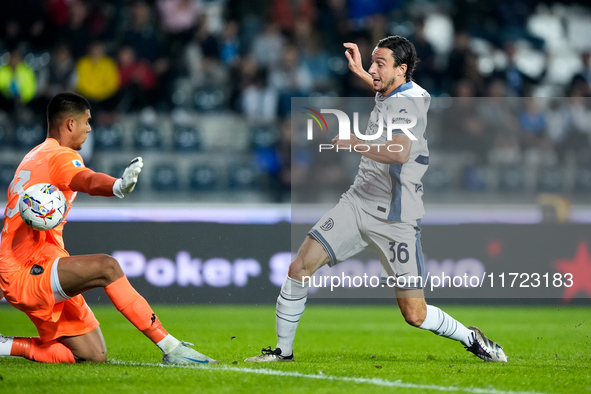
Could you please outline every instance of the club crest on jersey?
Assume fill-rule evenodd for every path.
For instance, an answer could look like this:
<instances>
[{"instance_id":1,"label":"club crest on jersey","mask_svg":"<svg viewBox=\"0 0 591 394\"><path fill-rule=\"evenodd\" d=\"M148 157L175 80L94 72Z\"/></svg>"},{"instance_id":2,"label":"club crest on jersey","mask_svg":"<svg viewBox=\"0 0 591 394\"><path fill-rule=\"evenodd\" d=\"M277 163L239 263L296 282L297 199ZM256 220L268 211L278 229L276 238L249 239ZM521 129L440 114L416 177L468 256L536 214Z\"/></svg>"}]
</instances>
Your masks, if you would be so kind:
<instances>
[{"instance_id":1,"label":"club crest on jersey","mask_svg":"<svg viewBox=\"0 0 591 394\"><path fill-rule=\"evenodd\" d=\"M332 218L329 218L325 223L320 226L320 228L324 231L328 231L332 229L334 225L334 222Z\"/></svg>"},{"instance_id":2,"label":"club crest on jersey","mask_svg":"<svg viewBox=\"0 0 591 394\"><path fill-rule=\"evenodd\" d=\"M72 164L76 167L83 167L83 165L81 161L79 160L72 160Z\"/></svg>"}]
</instances>

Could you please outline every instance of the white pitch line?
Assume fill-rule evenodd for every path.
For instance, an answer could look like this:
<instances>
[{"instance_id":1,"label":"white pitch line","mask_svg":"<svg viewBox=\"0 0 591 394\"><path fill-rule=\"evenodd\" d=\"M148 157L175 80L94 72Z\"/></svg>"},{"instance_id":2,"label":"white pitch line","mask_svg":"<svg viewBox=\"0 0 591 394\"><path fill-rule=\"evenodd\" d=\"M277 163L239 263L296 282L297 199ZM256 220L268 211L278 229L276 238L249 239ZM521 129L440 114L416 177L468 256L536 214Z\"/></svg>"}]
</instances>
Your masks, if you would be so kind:
<instances>
[{"instance_id":1,"label":"white pitch line","mask_svg":"<svg viewBox=\"0 0 591 394\"><path fill-rule=\"evenodd\" d=\"M344 377L331 375L317 374L306 374L298 372L290 372L270 369L244 368L235 367L220 365L205 366L189 365L169 365L150 363L130 362L126 362L115 360L109 360L110 364L133 366L142 366L168 368L175 368L196 369L204 371L226 371L267 375L313 379L338 381L372 385L384 387L391 387L450 392L462 392L478 394L543 394L539 392L525 391L507 391L494 389L436 385L408 383L400 380L393 381L376 378Z\"/></svg>"}]
</instances>

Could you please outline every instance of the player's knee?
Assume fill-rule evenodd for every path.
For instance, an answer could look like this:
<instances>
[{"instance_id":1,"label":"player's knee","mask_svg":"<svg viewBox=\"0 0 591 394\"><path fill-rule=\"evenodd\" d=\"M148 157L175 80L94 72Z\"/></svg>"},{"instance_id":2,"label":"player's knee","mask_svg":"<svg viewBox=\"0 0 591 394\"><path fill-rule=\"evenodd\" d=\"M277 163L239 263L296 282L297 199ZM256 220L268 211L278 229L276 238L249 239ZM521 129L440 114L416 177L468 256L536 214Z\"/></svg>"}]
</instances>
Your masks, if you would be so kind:
<instances>
[{"instance_id":1,"label":"player's knee","mask_svg":"<svg viewBox=\"0 0 591 394\"><path fill-rule=\"evenodd\" d=\"M410 325L416 327L420 327L423 323L425 319L426 315L421 310L411 309L401 309L401 310L406 322Z\"/></svg>"},{"instance_id":2,"label":"player's knee","mask_svg":"<svg viewBox=\"0 0 591 394\"><path fill-rule=\"evenodd\" d=\"M104 351L96 351L89 354L84 357L81 361L88 362L106 362L107 360L107 354L106 350Z\"/></svg>"},{"instance_id":3,"label":"player's knee","mask_svg":"<svg viewBox=\"0 0 591 394\"><path fill-rule=\"evenodd\" d=\"M298 257L290 264L288 275L292 278L301 281L303 276L311 276L315 272L302 258Z\"/></svg>"},{"instance_id":4,"label":"player's knee","mask_svg":"<svg viewBox=\"0 0 591 394\"><path fill-rule=\"evenodd\" d=\"M123 271L118 261L112 257L108 255L104 254L99 256L101 256L101 262L102 274L104 275L104 279L109 283L111 283L120 278L124 275Z\"/></svg>"}]
</instances>

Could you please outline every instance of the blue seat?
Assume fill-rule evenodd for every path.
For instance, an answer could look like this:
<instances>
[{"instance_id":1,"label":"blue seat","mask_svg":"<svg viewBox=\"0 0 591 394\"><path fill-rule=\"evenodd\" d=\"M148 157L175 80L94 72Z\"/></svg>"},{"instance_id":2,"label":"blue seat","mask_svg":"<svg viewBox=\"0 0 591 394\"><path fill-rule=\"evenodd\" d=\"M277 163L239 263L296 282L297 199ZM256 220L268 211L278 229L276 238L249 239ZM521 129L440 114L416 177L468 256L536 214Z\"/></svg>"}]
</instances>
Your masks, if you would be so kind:
<instances>
[{"instance_id":1,"label":"blue seat","mask_svg":"<svg viewBox=\"0 0 591 394\"><path fill-rule=\"evenodd\" d=\"M201 131L194 127L180 126L176 126L173 132L175 150L182 151L197 151L201 149L202 139Z\"/></svg>"},{"instance_id":2,"label":"blue seat","mask_svg":"<svg viewBox=\"0 0 591 394\"><path fill-rule=\"evenodd\" d=\"M110 126L103 126L97 127L94 131L94 145L97 150L107 151L114 150L120 150L123 145L123 130L121 125L117 124Z\"/></svg>"},{"instance_id":3,"label":"blue seat","mask_svg":"<svg viewBox=\"0 0 591 394\"><path fill-rule=\"evenodd\" d=\"M191 169L190 174L189 185L192 190L201 191L208 190L212 190L216 189L219 182L219 171L211 165L203 164L201 165L196 165Z\"/></svg>"},{"instance_id":4,"label":"blue seat","mask_svg":"<svg viewBox=\"0 0 591 394\"><path fill-rule=\"evenodd\" d=\"M219 89L207 88L205 89L197 90L193 97L194 108L199 111L204 112L220 110L224 108L226 98L224 92Z\"/></svg>"},{"instance_id":5,"label":"blue seat","mask_svg":"<svg viewBox=\"0 0 591 394\"><path fill-rule=\"evenodd\" d=\"M136 128L134 135L134 144L136 148L144 150L155 150L160 148L162 144L162 138L161 134L159 130L152 126L147 126L141 125Z\"/></svg>"},{"instance_id":6,"label":"blue seat","mask_svg":"<svg viewBox=\"0 0 591 394\"><path fill-rule=\"evenodd\" d=\"M272 147L276 144L280 137L280 132L276 128L270 127L266 127L262 126L260 127L256 127L250 130L250 141L252 149L255 150L261 148L265 148Z\"/></svg>"},{"instance_id":7,"label":"blue seat","mask_svg":"<svg viewBox=\"0 0 591 394\"><path fill-rule=\"evenodd\" d=\"M8 142L8 133L6 127L1 124L0 125L0 147L2 147L7 146Z\"/></svg>"},{"instance_id":8,"label":"blue seat","mask_svg":"<svg viewBox=\"0 0 591 394\"><path fill-rule=\"evenodd\" d=\"M555 193L561 193L563 190L563 173L561 169L557 167L550 167L542 170L539 175L537 185L538 191L542 192Z\"/></svg>"},{"instance_id":9,"label":"blue seat","mask_svg":"<svg viewBox=\"0 0 591 394\"><path fill-rule=\"evenodd\" d=\"M444 169L440 167L436 167L432 168L429 168L423 177L422 181L424 188L430 192L439 192L448 190L450 186L451 182L451 178L448 172Z\"/></svg>"},{"instance_id":10,"label":"blue seat","mask_svg":"<svg viewBox=\"0 0 591 394\"><path fill-rule=\"evenodd\" d=\"M14 143L16 147L22 149L29 150L40 144L45 140L46 136L46 132L40 124L36 123L31 123L29 124L22 124L18 126L15 131L15 139Z\"/></svg>"},{"instance_id":11,"label":"blue seat","mask_svg":"<svg viewBox=\"0 0 591 394\"><path fill-rule=\"evenodd\" d=\"M260 181L260 173L254 164L250 163L237 163L230 166L229 171L229 178L228 185L230 189L239 190L253 189L259 185Z\"/></svg>"},{"instance_id":12,"label":"blue seat","mask_svg":"<svg viewBox=\"0 0 591 394\"><path fill-rule=\"evenodd\" d=\"M462 184L465 190L472 192L483 192L487 190L486 168L481 166L468 165L464 169L463 173Z\"/></svg>"},{"instance_id":13,"label":"blue seat","mask_svg":"<svg viewBox=\"0 0 591 394\"><path fill-rule=\"evenodd\" d=\"M500 170L499 179L499 190L510 193L515 192L520 192L524 189L525 179L524 173L522 169L518 167L505 167Z\"/></svg>"},{"instance_id":14,"label":"blue seat","mask_svg":"<svg viewBox=\"0 0 591 394\"><path fill-rule=\"evenodd\" d=\"M574 189L576 192L589 193L591 192L591 168L585 167L578 169L576 173L575 184Z\"/></svg>"},{"instance_id":15,"label":"blue seat","mask_svg":"<svg viewBox=\"0 0 591 394\"><path fill-rule=\"evenodd\" d=\"M0 192L5 196L8 188L14 177L16 169L19 164L11 165L3 164L5 165L0 165Z\"/></svg>"},{"instance_id":16,"label":"blue seat","mask_svg":"<svg viewBox=\"0 0 591 394\"><path fill-rule=\"evenodd\" d=\"M152 171L151 178L151 182L153 190L162 191L174 191L179 190L179 177L178 172L175 166L167 164L159 164L154 167Z\"/></svg>"}]
</instances>

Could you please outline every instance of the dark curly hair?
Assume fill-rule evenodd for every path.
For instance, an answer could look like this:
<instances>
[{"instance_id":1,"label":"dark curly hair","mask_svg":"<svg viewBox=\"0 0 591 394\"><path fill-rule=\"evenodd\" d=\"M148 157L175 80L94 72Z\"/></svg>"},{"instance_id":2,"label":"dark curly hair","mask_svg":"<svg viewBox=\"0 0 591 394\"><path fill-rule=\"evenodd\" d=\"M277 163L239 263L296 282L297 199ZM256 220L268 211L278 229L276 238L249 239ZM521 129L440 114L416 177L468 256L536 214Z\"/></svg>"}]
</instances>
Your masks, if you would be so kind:
<instances>
[{"instance_id":1,"label":"dark curly hair","mask_svg":"<svg viewBox=\"0 0 591 394\"><path fill-rule=\"evenodd\" d=\"M395 68L405 63L407 66L407 70L405 74L406 82L412 81L412 75L419 60L418 59L415 47L409 40L403 37L397 35L395 36L391 36L384 38L378 42L377 47L380 48L386 48L391 50L394 58Z\"/></svg>"}]
</instances>

